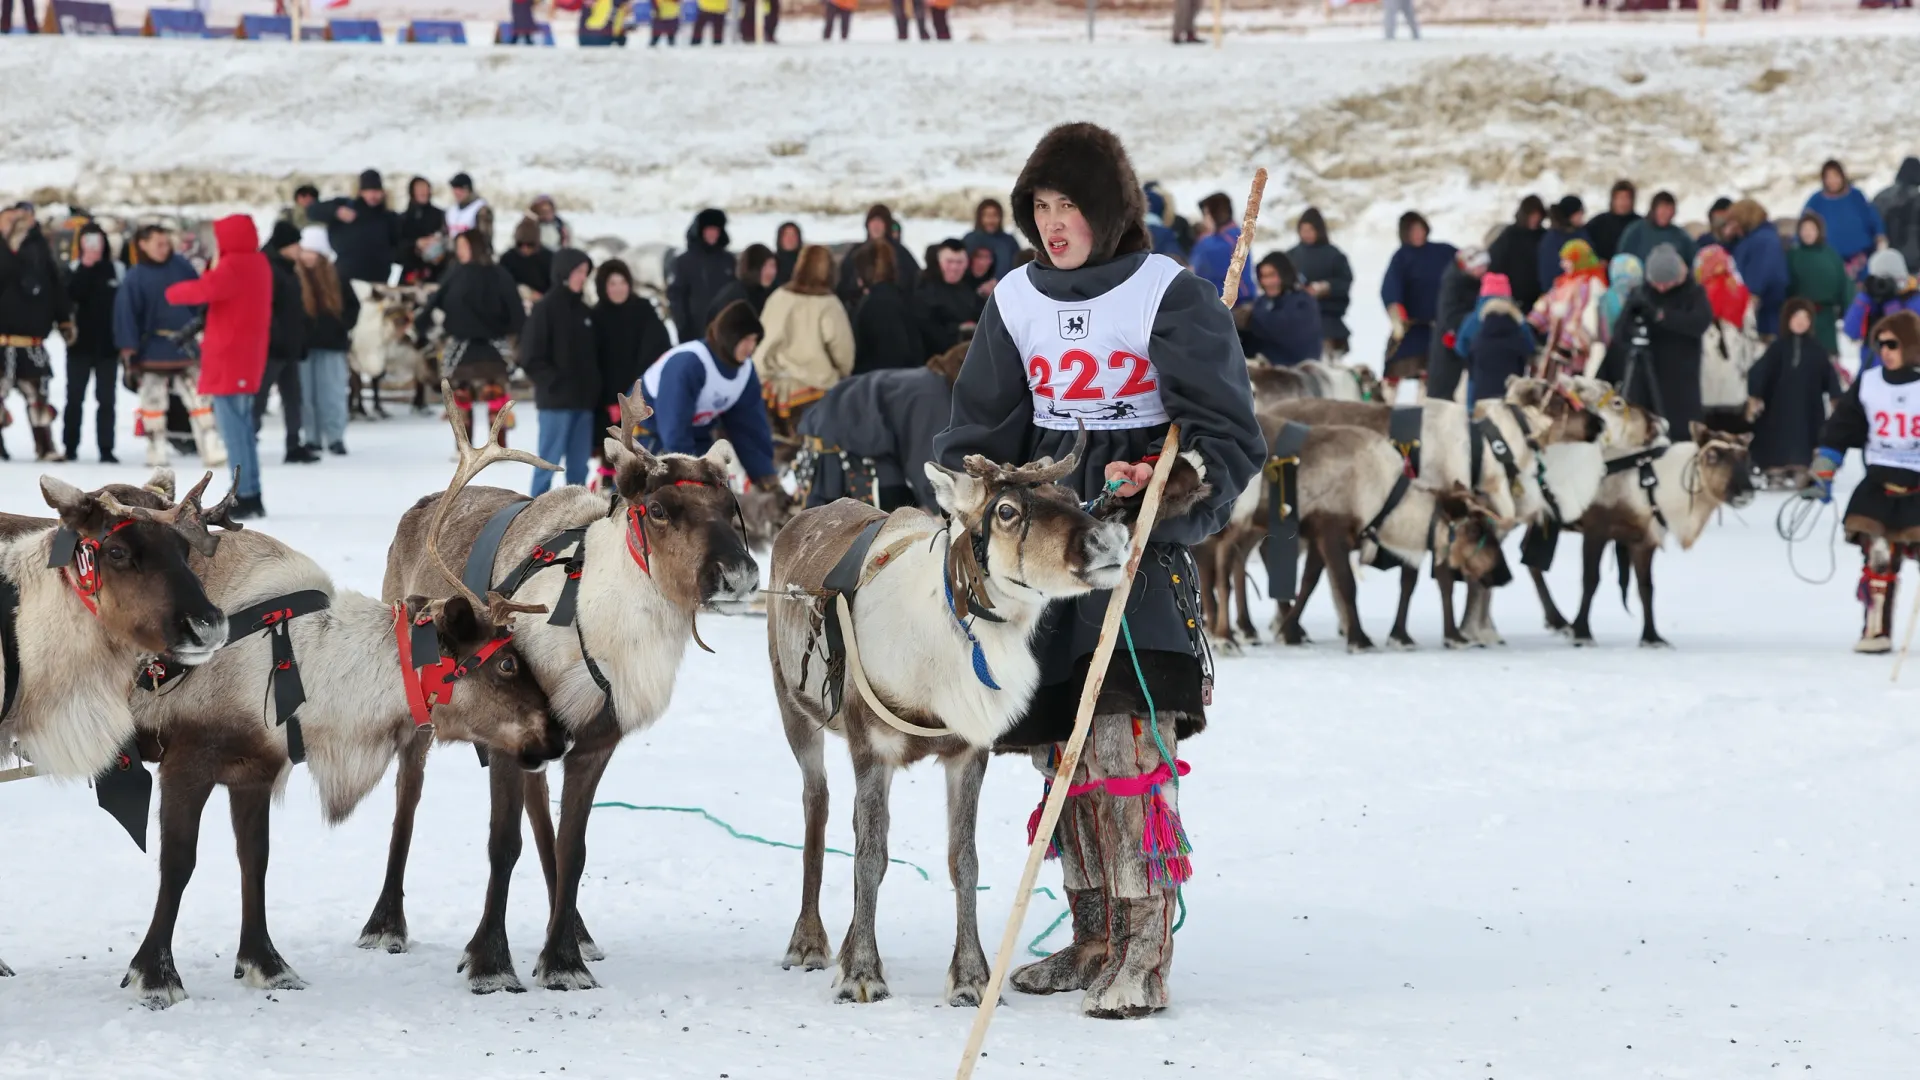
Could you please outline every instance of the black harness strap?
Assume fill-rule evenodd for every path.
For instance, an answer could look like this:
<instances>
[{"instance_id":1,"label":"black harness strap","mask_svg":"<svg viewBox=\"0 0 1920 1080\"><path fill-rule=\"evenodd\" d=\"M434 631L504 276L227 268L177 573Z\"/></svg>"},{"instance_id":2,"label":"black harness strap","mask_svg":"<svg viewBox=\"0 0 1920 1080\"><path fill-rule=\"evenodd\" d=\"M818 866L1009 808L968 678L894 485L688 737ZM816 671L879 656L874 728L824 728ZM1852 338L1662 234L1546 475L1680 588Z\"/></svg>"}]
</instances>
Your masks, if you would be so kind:
<instances>
[{"instance_id":1,"label":"black harness strap","mask_svg":"<svg viewBox=\"0 0 1920 1080\"><path fill-rule=\"evenodd\" d=\"M1638 469L1638 485L1646 494L1653 517L1664 530L1671 528L1657 502L1658 478L1653 464L1669 450L1668 445L1659 445L1606 462L1606 474L1612 475L1632 469Z\"/></svg>"},{"instance_id":2,"label":"black harness strap","mask_svg":"<svg viewBox=\"0 0 1920 1080\"><path fill-rule=\"evenodd\" d=\"M501 543L506 533L518 515L531 505L531 499L522 499L504 506L491 515L478 536L463 567L462 581L466 588L475 595L483 597L492 589L492 569ZM510 586L503 583L503 594L510 597L519 580L527 571L527 564L523 563L516 573L509 576Z\"/></svg>"},{"instance_id":3,"label":"black harness strap","mask_svg":"<svg viewBox=\"0 0 1920 1080\"><path fill-rule=\"evenodd\" d=\"M833 609L833 594L845 596L851 613L856 600L861 573L873 542L889 518L877 517L862 529L846 552L823 579L823 589L827 592L824 621L828 648L826 690L829 716L838 716L844 697L845 657L844 642L840 623Z\"/></svg>"},{"instance_id":4,"label":"black harness strap","mask_svg":"<svg viewBox=\"0 0 1920 1080\"><path fill-rule=\"evenodd\" d=\"M1424 408L1419 405L1393 407L1390 412L1389 436L1390 440L1403 457L1410 475L1418 477L1421 470L1421 436L1423 428Z\"/></svg>"},{"instance_id":5,"label":"black harness strap","mask_svg":"<svg viewBox=\"0 0 1920 1080\"><path fill-rule=\"evenodd\" d=\"M0 700L0 721L4 721L10 714L18 697L21 673L18 644L17 618L20 595L17 587L10 578L0 575L0 657L4 662L4 690Z\"/></svg>"},{"instance_id":6,"label":"black harness strap","mask_svg":"<svg viewBox=\"0 0 1920 1080\"><path fill-rule=\"evenodd\" d=\"M1268 484L1268 534L1261 546L1268 576L1268 593L1277 601L1292 601L1297 595L1300 523L1297 489L1299 456L1311 428L1303 424L1287 420L1274 436L1270 457L1265 467Z\"/></svg>"},{"instance_id":7,"label":"black harness strap","mask_svg":"<svg viewBox=\"0 0 1920 1080\"><path fill-rule=\"evenodd\" d=\"M1401 559L1379 544L1378 531L1388 517L1398 508L1411 484L1411 478L1403 472L1397 479L1384 505L1360 532L1361 541L1373 541L1376 550L1370 565L1384 570L1397 568L1404 565Z\"/></svg>"}]
</instances>

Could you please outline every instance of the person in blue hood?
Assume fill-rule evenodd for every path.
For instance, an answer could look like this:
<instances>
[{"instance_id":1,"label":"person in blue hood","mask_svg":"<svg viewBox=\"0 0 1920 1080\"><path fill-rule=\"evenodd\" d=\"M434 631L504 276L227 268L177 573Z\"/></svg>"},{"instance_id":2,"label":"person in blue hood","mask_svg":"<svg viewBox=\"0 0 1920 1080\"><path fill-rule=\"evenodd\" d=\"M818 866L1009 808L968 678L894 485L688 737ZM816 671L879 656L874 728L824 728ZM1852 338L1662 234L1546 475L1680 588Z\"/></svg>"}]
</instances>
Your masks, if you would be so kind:
<instances>
[{"instance_id":1,"label":"person in blue hood","mask_svg":"<svg viewBox=\"0 0 1920 1080\"><path fill-rule=\"evenodd\" d=\"M1863 276L1867 258L1877 247L1887 242L1887 230L1880 213L1861 191L1852 185L1842 164L1836 160L1827 160L1821 168L1821 189L1810 195L1803 210L1818 212L1826 224L1828 242L1846 262L1853 277L1858 280Z\"/></svg>"},{"instance_id":2,"label":"person in blue hood","mask_svg":"<svg viewBox=\"0 0 1920 1080\"><path fill-rule=\"evenodd\" d=\"M1212 233L1194 242L1189 265L1193 272L1219 290L1223 289L1234 251L1241 234L1241 228L1234 220L1232 199L1224 193L1217 192L1201 200L1201 209L1213 226ZM1255 293L1251 265L1242 265L1242 277L1234 302L1235 306L1251 300Z\"/></svg>"},{"instance_id":3,"label":"person in blue hood","mask_svg":"<svg viewBox=\"0 0 1920 1080\"><path fill-rule=\"evenodd\" d=\"M1297 270L1285 255L1277 251L1267 255L1257 266L1260 294L1247 309L1247 322L1241 334L1245 354L1249 356L1260 355L1273 365L1289 366L1322 357L1321 313L1314 297L1299 288Z\"/></svg>"},{"instance_id":4,"label":"person in blue hood","mask_svg":"<svg viewBox=\"0 0 1920 1080\"><path fill-rule=\"evenodd\" d=\"M1186 254L1180 245L1174 229L1166 223L1166 198L1152 183L1143 188L1147 206L1146 228L1154 253L1164 255L1177 260L1185 260Z\"/></svg>"}]
</instances>

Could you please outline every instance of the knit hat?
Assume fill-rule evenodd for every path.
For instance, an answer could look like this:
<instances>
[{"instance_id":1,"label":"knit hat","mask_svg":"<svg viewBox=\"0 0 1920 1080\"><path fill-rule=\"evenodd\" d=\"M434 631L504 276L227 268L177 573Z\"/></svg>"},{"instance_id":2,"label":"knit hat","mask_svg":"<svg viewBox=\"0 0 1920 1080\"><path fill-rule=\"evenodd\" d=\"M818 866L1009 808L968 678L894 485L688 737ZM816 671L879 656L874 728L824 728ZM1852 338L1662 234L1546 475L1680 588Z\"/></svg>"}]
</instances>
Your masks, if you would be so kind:
<instances>
[{"instance_id":1,"label":"knit hat","mask_svg":"<svg viewBox=\"0 0 1920 1080\"><path fill-rule=\"evenodd\" d=\"M357 191L384 190L384 186L381 175L376 169L366 169L360 175Z\"/></svg>"},{"instance_id":2,"label":"knit hat","mask_svg":"<svg viewBox=\"0 0 1920 1080\"><path fill-rule=\"evenodd\" d=\"M262 246L262 251L276 252L290 245L298 244L301 239L300 231L288 220L278 220L274 224L267 242Z\"/></svg>"},{"instance_id":3,"label":"knit hat","mask_svg":"<svg viewBox=\"0 0 1920 1080\"><path fill-rule=\"evenodd\" d=\"M1166 204L1164 195L1151 182L1143 187L1148 213L1157 219L1164 219Z\"/></svg>"},{"instance_id":4,"label":"knit hat","mask_svg":"<svg viewBox=\"0 0 1920 1080\"><path fill-rule=\"evenodd\" d=\"M1479 294L1481 298L1497 297L1511 299L1513 294L1509 277L1504 274L1489 272L1482 277Z\"/></svg>"},{"instance_id":5,"label":"knit hat","mask_svg":"<svg viewBox=\"0 0 1920 1080\"><path fill-rule=\"evenodd\" d=\"M1890 246L1875 252L1868 261L1868 277L1904 282L1910 273L1903 254L1899 249Z\"/></svg>"},{"instance_id":6,"label":"knit hat","mask_svg":"<svg viewBox=\"0 0 1920 1080\"><path fill-rule=\"evenodd\" d=\"M1676 249L1671 244L1660 244L1653 249L1646 262L1646 278L1648 283L1655 286L1671 286L1684 281L1689 274L1685 260L1681 258Z\"/></svg>"},{"instance_id":7,"label":"knit hat","mask_svg":"<svg viewBox=\"0 0 1920 1080\"><path fill-rule=\"evenodd\" d=\"M1477 270L1484 270L1490 266L1491 259L1490 254L1486 249L1475 247L1465 247L1458 252L1457 259L1459 264L1462 268L1470 271Z\"/></svg>"},{"instance_id":8,"label":"knit hat","mask_svg":"<svg viewBox=\"0 0 1920 1080\"><path fill-rule=\"evenodd\" d=\"M470 175L464 172L459 172L454 175L450 182L450 187L472 190L474 185Z\"/></svg>"},{"instance_id":9,"label":"knit hat","mask_svg":"<svg viewBox=\"0 0 1920 1080\"><path fill-rule=\"evenodd\" d=\"M299 232L298 241L302 250L313 252L331 261L335 260L336 256L331 244L327 227L323 225L308 225Z\"/></svg>"}]
</instances>

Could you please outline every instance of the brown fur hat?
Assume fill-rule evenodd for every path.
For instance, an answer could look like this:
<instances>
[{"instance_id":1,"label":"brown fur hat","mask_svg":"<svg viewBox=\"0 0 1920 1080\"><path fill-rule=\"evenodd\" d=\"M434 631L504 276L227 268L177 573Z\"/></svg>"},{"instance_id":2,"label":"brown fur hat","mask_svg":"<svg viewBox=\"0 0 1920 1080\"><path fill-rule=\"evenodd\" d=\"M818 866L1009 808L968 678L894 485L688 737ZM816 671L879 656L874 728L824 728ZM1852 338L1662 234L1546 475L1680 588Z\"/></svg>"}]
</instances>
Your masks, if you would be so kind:
<instances>
[{"instance_id":1,"label":"brown fur hat","mask_svg":"<svg viewBox=\"0 0 1920 1080\"><path fill-rule=\"evenodd\" d=\"M1082 211L1093 231L1093 248L1086 265L1103 264L1118 256L1152 249L1144 227L1145 197L1124 146L1114 134L1089 122L1063 124L1050 130L1036 146L1017 179L1011 197L1013 220L1036 254L1034 259L1043 266L1050 265L1033 213L1033 194L1042 187L1057 190L1072 200Z\"/></svg>"},{"instance_id":2,"label":"brown fur hat","mask_svg":"<svg viewBox=\"0 0 1920 1080\"><path fill-rule=\"evenodd\" d=\"M1778 325L1782 336L1789 334L1788 328L1794 315L1803 311L1808 315L1810 320L1817 320L1817 306L1809 299L1797 297L1785 301L1780 312Z\"/></svg>"},{"instance_id":3,"label":"brown fur hat","mask_svg":"<svg viewBox=\"0 0 1920 1080\"><path fill-rule=\"evenodd\" d=\"M1875 324L1873 333L1877 335L1883 333L1889 333L1900 342L1903 364L1910 366L1920 365L1920 316L1911 311L1903 310L1887 316Z\"/></svg>"},{"instance_id":4,"label":"brown fur hat","mask_svg":"<svg viewBox=\"0 0 1920 1080\"><path fill-rule=\"evenodd\" d=\"M1739 229L1742 235L1750 235L1766 223L1768 216L1766 209L1754 199L1741 199L1733 204L1728 211L1728 221Z\"/></svg>"},{"instance_id":5,"label":"brown fur hat","mask_svg":"<svg viewBox=\"0 0 1920 1080\"><path fill-rule=\"evenodd\" d=\"M736 300L726 306L713 320L707 329L706 338L715 355L715 359L728 364L734 363L734 353L739 342L748 337L759 337L763 335L762 324L746 301Z\"/></svg>"}]
</instances>

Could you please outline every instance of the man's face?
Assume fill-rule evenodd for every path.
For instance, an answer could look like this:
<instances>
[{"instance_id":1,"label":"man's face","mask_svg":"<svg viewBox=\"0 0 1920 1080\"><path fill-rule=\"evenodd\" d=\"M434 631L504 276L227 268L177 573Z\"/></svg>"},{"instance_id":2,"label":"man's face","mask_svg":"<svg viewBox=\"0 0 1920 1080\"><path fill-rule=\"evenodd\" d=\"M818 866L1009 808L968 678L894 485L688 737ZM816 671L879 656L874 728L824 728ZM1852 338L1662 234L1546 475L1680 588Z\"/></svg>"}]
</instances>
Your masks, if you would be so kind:
<instances>
[{"instance_id":1,"label":"man's face","mask_svg":"<svg viewBox=\"0 0 1920 1080\"><path fill-rule=\"evenodd\" d=\"M1672 203L1662 202L1655 205L1651 210L1650 217L1655 225L1663 228L1669 226L1674 216L1675 209Z\"/></svg>"},{"instance_id":2,"label":"man's face","mask_svg":"<svg viewBox=\"0 0 1920 1080\"><path fill-rule=\"evenodd\" d=\"M997 207L989 206L982 210L980 218L983 230L989 232L999 232L1002 226L1001 212Z\"/></svg>"},{"instance_id":3,"label":"man's face","mask_svg":"<svg viewBox=\"0 0 1920 1080\"><path fill-rule=\"evenodd\" d=\"M720 226L709 225L703 227L701 231L701 235L704 242L710 246L716 246L719 242L721 230Z\"/></svg>"},{"instance_id":4,"label":"man's face","mask_svg":"<svg viewBox=\"0 0 1920 1080\"><path fill-rule=\"evenodd\" d=\"M152 264L164 264L172 257L173 249L171 238L166 233L154 233L138 245L145 261Z\"/></svg>"},{"instance_id":5,"label":"man's face","mask_svg":"<svg viewBox=\"0 0 1920 1080\"><path fill-rule=\"evenodd\" d=\"M972 252L970 258L970 271L973 277L982 278L990 276L994 265L994 255L989 249L981 248Z\"/></svg>"},{"instance_id":6,"label":"man's face","mask_svg":"<svg viewBox=\"0 0 1920 1080\"><path fill-rule=\"evenodd\" d=\"M750 359L759 342L759 337L755 335L748 335L740 340L735 346L733 359L736 364L742 364Z\"/></svg>"},{"instance_id":7,"label":"man's face","mask_svg":"<svg viewBox=\"0 0 1920 1080\"><path fill-rule=\"evenodd\" d=\"M1587 216L1583 210L1574 212L1569 219L1571 228L1576 230L1583 227L1587 220Z\"/></svg>"},{"instance_id":8,"label":"man's face","mask_svg":"<svg viewBox=\"0 0 1920 1080\"><path fill-rule=\"evenodd\" d=\"M1634 197L1631 192L1623 191L1617 191L1612 194L1611 201L1611 211L1617 215L1624 215L1632 212Z\"/></svg>"},{"instance_id":9,"label":"man's face","mask_svg":"<svg viewBox=\"0 0 1920 1080\"><path fill-rule=\"evenodd\" d=\"M1261 265L1258 269L1258 279L1261 292L1268 297L1278 297L1281 292L1281 281L1280 276L1276 268L1270 265Z\"/></svg>"},{"instance_id":10,"label":"man's face","mask_svg":"<svg viewBox=\"0 0 1920 1080\"><path fill-rule=\"evenodd\" d=\"M310 206L316 201L316 197L309 193L303 192L295 195L294 200L295 206L299 208L304 209Z\"/></svg>"},{"instance_id":11,"label":"man's face","mask_svg":"<svg viewBox=\"0 0 1920 1080\"><path fill-rule=\"evenodd\" d=\"M1297 225L1297 234L1301 243L1310 246L1318 242L1318 231L1310 222L1302 222Z\"/></svg>"},{"instance_id":12,"label":"man's face","mask_svg":"<svg viewBox=\"0 0 1920 1080\"><path fill-rule=\"evenodd\" d=\"M463 203L470 201L472 194L472 189L463 187L453 187L451 190L456 201Z\"/></svg>"},{"instance_id":13,"label":"man's face","mask_svg":"<svg viewBox=\"0 0 1920 1080\"><path fill-rule=\"evenodd\" d=\"M384 190L380 189L371 189L360 192L361 199L370 207L377 207L383 204L385 195Z\"/></svg>"},{"instance_id":14,"label":"man's face","mask_svg":"<svg viewBox=\"0 0 1920 1080\"><path fill-rule=\"evenodd\" d=\"M1426 243L1428 236L1428 231L1425 225L1416 223L1409 227L1408 238L1408 246L1422 246Z\"/></svg>"},{"instance_id":15,"label":"man's face","mask_svg":"<svg viewBox=\"0 0 1920 1080\"><path fill-rule=\"evenodd\" d=\"M1072 270L1083 266L1091 255L1093 239L1091 227L1078 206L1062 193L1055 190L1043 188L1033 192L1035 225L1051 265L1062 270Z\"/></svg>"},{"instance_id":16,"label":"man's face","mask_svg":"<svg viewBox=\"0 0 1920 1080\"><path fill-rule=\"evenodd\" d=\"M967 274L969 262L965 253L944 248L939 252L938 263L939 271L944 282L950 285L959 284Z\"/></svg>"}]
</instances>

